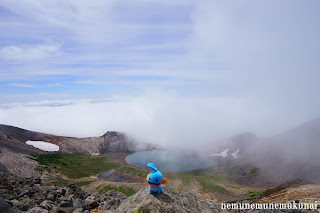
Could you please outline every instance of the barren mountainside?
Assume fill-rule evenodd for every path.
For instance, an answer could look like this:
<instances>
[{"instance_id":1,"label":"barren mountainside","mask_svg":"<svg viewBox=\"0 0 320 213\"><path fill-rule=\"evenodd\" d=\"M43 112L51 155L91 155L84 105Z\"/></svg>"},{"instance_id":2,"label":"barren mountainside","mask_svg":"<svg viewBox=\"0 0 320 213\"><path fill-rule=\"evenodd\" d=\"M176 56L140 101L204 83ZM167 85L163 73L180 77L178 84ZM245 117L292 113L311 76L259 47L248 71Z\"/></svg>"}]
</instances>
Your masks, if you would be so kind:
<instances>
[{"instance_id":1,"label":"barren mountainside","mask_svg":"<svg viewBox=\"0 0 320 213\"><path fill-rule=\"evenodd\" d=\"M139 147L145 149L156 149L155 145L144 143L139 144L122 133L110 131L99 137L78 138L58 136L36 132L23 129L16 127L5 125L0 125L0 171L11 173L19 176L28 177L34 175L34 169L37 165L36 163L28 158L29 154L34 154L36 153L41 154L46 152L26 144L26 141L42 141L51 143L59 146L59 153L83 153L91 155L96 155L117 152L131 152L135 150Z\"/></svg>"},{"instance_id":2,"label":"barren mountainside","mask_svg":"<svg viewBox=\"0 0 320 213\"><path fill-rule=\"evenodd\" d=\"M15 127L4 125L0 125L0 146L4 147L16 152L25 153L41 153L43 152L24 143L29 140L34 141L43 141L58 145L59 147L59 152L66 153L77 153L98 154L102 154L112 152L126 152L135 150L135 145L134 141L127 138L125 134L116 132L106 132L103 136L97 137L79 138L58 136L35 132Z\"/></svg>"}]
</instances>

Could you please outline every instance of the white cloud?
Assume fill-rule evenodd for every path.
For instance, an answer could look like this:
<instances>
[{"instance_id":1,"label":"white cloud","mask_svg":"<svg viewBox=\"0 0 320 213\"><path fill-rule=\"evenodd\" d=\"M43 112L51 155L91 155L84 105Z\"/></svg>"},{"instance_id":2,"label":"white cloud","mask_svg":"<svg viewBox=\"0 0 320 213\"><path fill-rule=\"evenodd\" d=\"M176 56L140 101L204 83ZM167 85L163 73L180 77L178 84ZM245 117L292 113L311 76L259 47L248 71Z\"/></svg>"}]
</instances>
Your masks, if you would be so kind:
<instances>
[{"instance_id":1,"label":"white cloud","mask_svg":"<svg viewBox=\"0 0 320 213\"><path fill-rule=\"evenodd\" d=\"M319 60L313 56L319 54L320 42L317 38L320 36L320 29L314 19L318 14L315 8L320 5L318 1L311 1L307 4L299 1L292 2L287 0L281 1L254 1L250 0L225 2L205 0L207 1L200 1L196 6L192 16L193 26L192 41L190 45L190 56L197 62L204 64L211 62L217 63L221 62L228 65L232 69L232 73L241 80L249 76L256 79L261 75L261 77L269 77L273 75L283 83L282 77L290 75L294 80L305 72L314 74L320 64Z\"/></svg>"},{"instance_id":2,"label":"white cloud","mask_svg":"<svg viewBox=\"0 0 320 213\"><path fill-rule=\"evenodd\" d=\"M53 103L48 101L46 102L34 103L28 106L22 105L12 108L0 109L0 123L7 124L36 131L60 135L81 137L98 136L112 130L124 132L139 140L151 142L167 146L187 146L191 147L195 144L200 146L212 143L217 140L247 131L251 131L259 135L271 135L276 132L296 126L304 121L293 113L289 113L285 114L280 110L257 104L253 105L251 100L236 98L213 98L196 96L190 97L185 97L172 93L153 91L146 95L133 98L94 103L90 100L68 101L54 102L60 103L60 107L50 107ZM71 102L73 105L66 105Z\"/></svg>"},{"instance_id":3,"label":"white cloud","mask_svg":"<svg viewBox=\"0 0 320 213\"><path fill-rule=\"evenodd\" d=\"M10 86L19 87L23 87L30 88L35 86L33 85L27 84L15 83L11 83L7 85Z\"/></svg>"},{"instance_id":4,"label":"white cloud","mask_svg":"<svg viewBox=\"0 0 320 213\"><path fill-rule=\"evenodd\" d=\"M60 86L62 84L60 83L51 83L53 84L48 84L49 88L50 87Z\"/></svg>"},{"instance_id":5,"label":"white cloud","mask_svg":"<svg viewBox=\"0 0 320 213\"><path fill-rule=\"evenodd\" d=\"M0 48L0 58L4 60L15 61L30 61L48 58L56 54L60 47L60 45L25 45L23 46L5 46Z\"/></svg>"},{"instance_id":6,"label":"white cloud","mask_svg":"<svg viewBox=\"0 0 320 213\"><path fill-rule=\"evenodd\" d=\"M0 108L10 108L18 106L22 106L24 102L26 104L34 102L37 103L41 102L44 100L68 99L72 95L65 93L35 93L31 94L23 93L18 94L14 93L16 94L0 94Z\"/></svg>"},{"instance_id":7,"label":"white cloud","mask_svg":"<svg viewBox=\"0 0 320 213\"><path fill-rule=\"evenodd\" d=\"M300 1L254 1L250 0L225 2L204 0L197 3L192 14L193 29L189 47L189 60L201 67L213 67L199 74L205 77L211 75L208 73L221 73L227 81L224 91L236 97L255 98L267 105L272 105L276 103L278 108L300 108L298 112L303 114L307 111L311 111L315 114L319 114L320 101L318 97L320 73L318 69L320 65L320 61L317 57L320 53L320 43L318 37L320 37L320 28L316 21L320 16L316 9L320 6L319 1L310 1L306 4ZM219 70L214 67L219 67L225 68ZM216 83L211 80L212 84Z\"/></svg>"},{"instance_id":8,"label":"white cloud","mask_svg":"<svg viewBox=\"0 0 320 213\"><path fill-rule=\"evenodd\" d=\"M111 98L88 99L74 99L54 100L45 100L34 102L24 102L16 103L0 104L0 108L7 109L19 107L54 107L59 106L76 105L86 103L90 104L93 103L99 103L106 102L119 101L129 99L129 97L113 97ZM42 97L49 96L56 97L55 95L49 94L38 94L38 96ZM66 96L68 95L63 95Z\"/></svg>"},{"instance_id":9,"label":"white cloud","mask_svg":"<svg viewBox=\"0 0 320 213\"><path fill-rule=\"evenodd\" d=\"M88 84L91 85L89 84L94 85L99 85L104 84L107 82L98 81L88 80L85 80L81 81L76 81L72 83L79 84Z\"/></svg>"}]
</instances>

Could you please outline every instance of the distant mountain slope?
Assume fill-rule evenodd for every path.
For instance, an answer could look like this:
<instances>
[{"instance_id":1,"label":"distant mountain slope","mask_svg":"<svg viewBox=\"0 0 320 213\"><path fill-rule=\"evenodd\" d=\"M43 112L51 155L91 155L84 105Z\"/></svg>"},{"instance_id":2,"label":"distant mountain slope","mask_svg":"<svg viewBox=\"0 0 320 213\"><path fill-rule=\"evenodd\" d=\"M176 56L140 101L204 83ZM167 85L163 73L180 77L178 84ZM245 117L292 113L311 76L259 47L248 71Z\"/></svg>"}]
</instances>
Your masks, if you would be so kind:
<instances>
[{"instance_id":1,"label":"distant mountain slope","mask_svg":"<svg viewBox=\"0 0 320 213\"><path fill-rule=\"evenodd\" d=\"M261 139L257 137L257 136L250 132L247 132L233 136L221 141L214 143L219 145L214 145L216 146L206 148L205 154L208 156L208 155L221 153L222 152L228 150L226 158L228 159L230 158L234 158L234 156L241 156L246 155L246 154L250 148L251 147L260 142ZM237 155L232 155L232 153L237 153Z\"/></svg>"},{"instance_id":2,"label":"distant mountain slope","mask_svg":"<svg viewBox=\"0 0 320 213\"><path fill-rule=\"evenodd\" d=\"M51 143L59 146L59 153L83 153L92 155L96 155L117 152L128 152L135 151L139 146L139 149L157 149L155 145L144 143L139 143L139 144L122 133L114 132L107 132L103 135L99 137L95 137L81 138L58 136L41 133L27 130L16 127L5 125L0 125L0 171L7 172L26 177L32 176L33 170L36 166L36 163L28 158L29 154L42 153L48 153L25 143L28 141L42 141Z\"/></svg>"},{"instance_id":3,"label":"distant mountain slope","mask_svg":"<svg viewBox=\"0 0 320 213\"><path fill-rule=\"evenodd\" d=\"M43 141L58 145L60 149L59 148L59 152L66 153L76 153L99 154L103 154L111 152L129 152L135 150L136 143L132 140L128 139L123 133L113 132L106 132L103 136L97 137L79 138L58 136L40 133L27 130L11 126L4 125L0 125L0 147L3 147L15 152L24 153L46 153L27 144L25 142L29 140L32 141Z\"/></svg>"},{"instance_id":4,"label":"distant mountain slope","mask_svg":"<svg viewBox=\"0 0 320 213\"><path fill-rule=\"evenodd\" d=\"M252 167L261 168L253 177L248 177L244 176L239 178L238 182L243 183L248 183L260 186L274 186L290 180L301 179L310 182L320 183L320 119L316 119L305 123L295 128L278 135L263 140L258 143L252 144L247 150L247 152L238 159L238 165L252 165Z\"/></svg>"}]
</instances>

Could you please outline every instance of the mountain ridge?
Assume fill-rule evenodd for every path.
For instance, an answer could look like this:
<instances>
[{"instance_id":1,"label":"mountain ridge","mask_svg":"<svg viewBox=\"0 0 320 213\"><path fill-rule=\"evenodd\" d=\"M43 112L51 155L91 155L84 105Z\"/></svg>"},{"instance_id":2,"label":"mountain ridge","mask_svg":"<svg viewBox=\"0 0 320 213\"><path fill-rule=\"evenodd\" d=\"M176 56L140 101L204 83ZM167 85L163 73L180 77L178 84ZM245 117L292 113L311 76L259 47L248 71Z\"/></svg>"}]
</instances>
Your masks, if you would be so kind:
<instances>
[{"instance_id":1,"label":"mountain ridge","mask_svg":"<svg viewBox=\"0 0 320 213\"><path fill-rule=\"evenodd\" d=\"M82 153L90 155L100 155L117 152L132 152L141 149L151 150L159 148L157 146L149 143L140 143L128 137L123 133L112 131L108 131L101 136L97 137L78 138L52 135L23 129L18 127L0 124L0 171L5 171L23 177L29 177L36 174L34 171L37 165L34 161L30 160L30 154L44 154L48 152L39 149L27 144L26 141L42 141L54 144L60 147L58 153Z\"/></svg>"}]
</instances>

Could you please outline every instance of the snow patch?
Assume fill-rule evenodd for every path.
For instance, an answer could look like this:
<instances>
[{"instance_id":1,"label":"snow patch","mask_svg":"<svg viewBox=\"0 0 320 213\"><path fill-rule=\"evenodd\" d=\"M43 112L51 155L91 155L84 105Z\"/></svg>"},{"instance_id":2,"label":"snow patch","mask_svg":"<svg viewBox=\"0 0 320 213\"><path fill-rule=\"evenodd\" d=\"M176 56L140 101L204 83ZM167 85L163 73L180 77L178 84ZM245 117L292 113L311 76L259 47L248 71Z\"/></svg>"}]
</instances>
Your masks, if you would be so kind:
<instances>
[{"instance_id":1,"label":"snow patch","mask_svg":"<svg viewBox=\"0 0 320 213\"><path fill-rule=\"evenodd\" d=\"M217 156L226 157L229 150L230 149L227 149L218 154L212 154L209 156Z\"/></svg>"},{"instance_id":2,"label":"snow patch","mask_svg":"<svg viewBox=\"0 0 320 213\"><path fill-rule=\"evenodd\" d=\"M54 144L42 141L26 141L26 144L30 145L41 150L46 151L59 151L59 146Z\"/></svg>"},{"instance_id":3,"label":"snow patch","mask_svg":"<svg viewBox=\"0 0 320 213\"><path fill-rule=\"evenodd\" d=\"M238 149L233 153L230 154L234 157L232 158L238 158L238 154L240 150L241 149Z\"/></svg>"}]
</instances>

